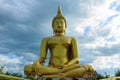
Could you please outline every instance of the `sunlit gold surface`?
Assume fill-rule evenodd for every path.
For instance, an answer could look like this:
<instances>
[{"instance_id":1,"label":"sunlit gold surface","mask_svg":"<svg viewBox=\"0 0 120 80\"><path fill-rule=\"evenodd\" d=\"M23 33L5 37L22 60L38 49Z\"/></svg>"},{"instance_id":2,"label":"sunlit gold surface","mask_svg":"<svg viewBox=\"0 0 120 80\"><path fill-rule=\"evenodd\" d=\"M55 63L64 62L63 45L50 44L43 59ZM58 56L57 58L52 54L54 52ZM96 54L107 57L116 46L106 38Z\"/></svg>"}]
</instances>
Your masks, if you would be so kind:
<instances>
[{"instance_id":1,"label":"sunlit gold surface","mask_svg":"<svg viewBox=\"0 0 120 80\"><path fill-rule=\"evenodd\" d=\"M39 76L48 77L46 78L59 77L85 77L87 75L91 75L93 72L93 68L89 65L81 65L77 63L79 62L78 51L77 42L75 38L71 37L65 36L66 25L66 21L64 17L63 17L61 12L60 7L58 7L58 11L57 16L55 16L52 23L52 27L54 32L54 35L53 36L44 38L41 43L40 54L40 58L33 63L32 68L34 72L35 70L37 75L38 74ZM48 48L50 51L50 57L48 66L41 65L45 62L45 61L47 54Z\"/></svg>"}]
</instances>

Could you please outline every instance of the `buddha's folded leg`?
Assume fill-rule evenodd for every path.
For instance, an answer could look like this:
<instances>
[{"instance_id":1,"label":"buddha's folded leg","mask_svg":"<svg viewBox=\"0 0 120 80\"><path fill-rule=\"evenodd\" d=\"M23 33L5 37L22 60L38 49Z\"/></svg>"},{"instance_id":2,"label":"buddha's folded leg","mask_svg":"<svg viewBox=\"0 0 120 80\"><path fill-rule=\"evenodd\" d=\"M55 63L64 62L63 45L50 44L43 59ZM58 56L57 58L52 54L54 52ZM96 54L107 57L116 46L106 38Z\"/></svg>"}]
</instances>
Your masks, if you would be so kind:
<instances>
[{"instance_id":1,"label":"buddha's folded leg","mask_svg":"<svg viewBox=\"0 0 120 80\"><path fill-rule=\"evenodd\" d=\"M73 69L69 71L65 72L63 76L68 77L73 77L71 78L76 77L83 77L83 76L86 71L84 68L75 68L77 69Z\"/></svg>"},{"instance_id":2,"label":"buddha's folded leg","mask_svg":"<svg viewBox=\"0 0 120 80\"><path fill-rule=\"evenodd\" d=\"M94 71L94 70L91 65L87 65L79 64L73 64L75 65L68 66L63 68L62 72L64 72L74 69L79 68L83 68L87 70Z\"/></svg>"},{"instance_id":3,"label":"buddha's folded leg","mask_svg":"<svg viewBox=\"0 0 120 80\"><path fill-rule=\"evenodd\" d=\"M76 64L78 65L74 65L70 67L67 67L69 68L63 71L67 71L63 73L65 74L62 76L69 77L85 77L89 75L92 75L94 72L94 70L91 65L82 65Z\"/></svg>"},{"instance_id":4,"label":"buddha's folded leg","mask_svg":"<svg viewBox=\"0 0 120 80\"><path fill-rule=\"evenodd\" d=\"M37 73L42 74L40 75L47 74L55 74L61 72L61 69L54 68L46 66L40 64L38 60L34 62L32 66L33 70Z\"/></svg>"},{"instance_id":5,"label":"buddha's folded leg","mask_svg":"<svg viewBox=\"0 0 120 80\"><path fill-rule=\"evenodd\" d=\"M48 74L46 75L57 74L59 73L63 70L59 69L50 67L44 66L40 65L42 66L38 66L41 67L37 70L42 74Z\"/></svg>"},{"instance_id":6,"label":"buddha's folded leg","mask_svg":"<svg viewBox=\"0 0 120 80\"><path fill-rule=\"evenodd\" d=\"M82 69L83 68L86 70L84 74L84 77L93 76L94 74L94 70L92 66L87 64L83 64L85 65L82 65Z\"/></svg>"},{"instance_id":7,"label":"buddha's folded leg","mask_svg":"<svg viewBox=\"0 0 120 80\"><path fill-rule=\"evenodd\" d=\"M90 65L82 65L82 67L86 69L88 71L92 72L93 74L94 70L93 67Z\"/></svg>"},{"instance_id":8,"label":"buddha's folded leg","mask_svg":"<svg viewBox=\"0 0 120 80\"><path fill-rule=\"evenodd\" d=\"M79 64L73 64L75 65L68 66L63 68L62 71L63 72L65 72L76 68L80 68Z\"/></svg>"}]
</instances>

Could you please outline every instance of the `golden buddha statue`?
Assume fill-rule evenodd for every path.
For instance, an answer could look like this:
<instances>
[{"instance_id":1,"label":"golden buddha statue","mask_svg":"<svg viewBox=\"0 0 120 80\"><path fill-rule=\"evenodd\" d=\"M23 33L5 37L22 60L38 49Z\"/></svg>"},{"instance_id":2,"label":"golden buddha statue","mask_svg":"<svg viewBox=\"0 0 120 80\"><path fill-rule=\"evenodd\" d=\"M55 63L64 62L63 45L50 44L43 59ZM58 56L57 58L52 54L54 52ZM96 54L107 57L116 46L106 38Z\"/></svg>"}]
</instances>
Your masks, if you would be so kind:
<instances>
[{"instance_id":1,"label":"golden buddha statue","mask_svg":"<svg viewBox=\"0 0 120 80\"><path fill-rule=\"evenodd\" d=\"M58 11L56 16L54 17L52 22L52 26L54 33L54 35L50 37L47 37L42 40L40 51L40 58L33 63L32 66L33 71L37 73L35 74L39 74L39 76L41 76L45 78L53 78L57 77L61 78L70 77L72 78L77 77L83 78L89 75L92 75L94 71L92 67L93 66L87 65L78 64L79 60L78 51L77 43L75 38L67 36L65 36L66 26L66 20L64 16L62 16L62 13L60 7L58 7ZM48 48L50 51L50 57L48 66L44 66L43 64L45 61L47 54Z\"/></svg>"}]
</instances>

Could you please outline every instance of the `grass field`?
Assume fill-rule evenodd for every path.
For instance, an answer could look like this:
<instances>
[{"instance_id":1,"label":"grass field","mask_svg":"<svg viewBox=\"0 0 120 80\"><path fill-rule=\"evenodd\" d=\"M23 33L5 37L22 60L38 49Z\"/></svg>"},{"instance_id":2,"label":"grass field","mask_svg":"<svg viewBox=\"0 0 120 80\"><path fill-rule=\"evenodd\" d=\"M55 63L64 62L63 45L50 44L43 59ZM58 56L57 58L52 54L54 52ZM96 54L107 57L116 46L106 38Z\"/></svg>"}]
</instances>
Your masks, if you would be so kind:
<instances>
[{"instance_id":1,"label":"grass field","mask_svg":"<svg viewBox=\"0 0 120 80\"><path fill-rule=\"evenodd\" d=\"M98 79L101 80L120 80L120 77L112 77L104 79Z\"/></svg>"},{"instance_id":2,"label":"grass field","mask_svg":"<svg viewBox=\"0 0 120 80\"><path fill-rule=\"evenodd\" d=\"M28 80L30 79L26 79L17 77L11 76L0 74L0 80Z\"/></svg>"}]
</instances>

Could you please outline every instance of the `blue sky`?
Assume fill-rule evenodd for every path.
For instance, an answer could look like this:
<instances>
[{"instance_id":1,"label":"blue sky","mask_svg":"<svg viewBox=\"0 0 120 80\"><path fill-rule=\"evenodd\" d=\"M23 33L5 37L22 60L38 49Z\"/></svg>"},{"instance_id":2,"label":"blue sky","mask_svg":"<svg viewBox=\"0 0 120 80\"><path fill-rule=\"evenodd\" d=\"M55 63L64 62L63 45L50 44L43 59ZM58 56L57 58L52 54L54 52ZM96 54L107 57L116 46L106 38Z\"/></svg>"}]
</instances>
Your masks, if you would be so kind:
<instances>
[{"instance_id":1,"label":"blue sky","mask_svg":"<svg viewBox=\"0 0 120 80\"><path fill-rule=\"evenodd\" d=\"M26 64L31 63L32 63L37 59L39 58L39 54L40 50L39 50L42 38L53 35L52 27L51 25L53 17L56 15L58 6L59 5L61 6L63 15L64 15L67 21L67 30L66 34L67 36L71 36L76 38L78 42L80 61L81 64L91 64L97 72L103 74L106 72L110 75L112 76L116 70L120 69L120 33L119 35L120 29L120 1L118 0L75 0L77 1L69 0L17 0L0 0L0 65L6 66L6 70L7 70L11 72L18 72L23 73L23 68Z\"/></svg>"}]
</instances>

